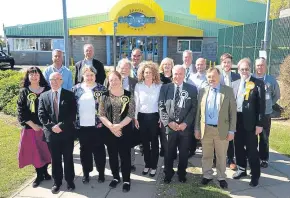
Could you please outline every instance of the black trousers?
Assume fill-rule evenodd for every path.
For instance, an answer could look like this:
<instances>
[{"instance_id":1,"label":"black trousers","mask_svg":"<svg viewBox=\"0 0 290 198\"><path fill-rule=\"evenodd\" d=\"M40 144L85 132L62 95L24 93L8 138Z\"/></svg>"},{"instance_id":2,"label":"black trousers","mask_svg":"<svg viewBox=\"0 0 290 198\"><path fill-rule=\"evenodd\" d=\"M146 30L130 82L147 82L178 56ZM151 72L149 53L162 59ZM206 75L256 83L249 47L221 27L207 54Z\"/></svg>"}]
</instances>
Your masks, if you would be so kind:
<instances>
[{"instance_id":1,"label":"black trousers","mask_svg":"<svg viewBox=\"0 0 290 198\"><path fill-rule=\"evenodd\" d=\"M235 134L234 142L235 144L235 148L236 162L239 167L246 169L247 167L247 159L248 159L251 170L252 178L256 178L257 179L259 178L261 173L260 170L259 155L257 147L258 145L258 138L256 134L255 133L255 128L251 131L249 131L245 130L243 122L243 114L238 112L237 117L237 130Z\"/></svg>"},{"instance_id":2,"label":"black trousers","mask_svg":"<svg viewBox=\"0 0 290 198\"><path fill-rule=\"evenodd\" d=\"M138 113L139 131L140 129L141 140L143 147L144 158L145 164L145 168L157 169L157 165L159 156L159 143L158 139L159 129L160 131L158 120L159 122L159 117L158 113Z\"/></svg>"},{"instance_id":3,"label":"black trousers","mask_svg":"<svg viewBox=\"0 0 290 198\"><path fill-rule=\"evenodd\" d=\"M191 153L195 153L197 145L197 141L194 135L194 132L192 132L190 133L189 144L189 152Z\"/></svg>"},{"instance_id":4,"label":"black trousers","mask_svg":"<svg viewBox=\"0 0 290 198\"><path fill-rule=\"evenodd\" d=\"M118 155L119 155L121 162L121 170L122 174L123 182L130 182L131 164L131 146L117 137L114 137L110 135L107 142L107 152L108 150L110 168L114 179L118 179L120 182L119 168L119 164ZM112 133L110 132L108 131L108 133Z\"/></svg>"},{"instance_id":5,"label":"black trousers","mask_svg":"<svg viewBox=\"0 0 290 198\"><path fill-rule=\"evenodd\" d=\"M69 138L61 134L57 134L56 136L52 137L51 138L50 142L48 142L48 146L51 153L52 161L52 176L56 185L62 185L63 173L62 159L63 157L64 169L65 179L68 183L73 181L75 176L74 166L73 159L73 155L74 143L73 138Z\"/></svg>"},{"instance_id":6,"label":"black trousers","mask_svg":"<svg viewBox=\"0 0 290 198\"><path fill-rule=\"evenodd\" d=\"M105 167L106 161L106 155L104 141L104 133L103 128L96 128L95 126L92 126L88 127L81 127L79 131L78 132L78 136L80 144L80 157L84 175L89 175L90 172L93 171L93 157L95 162L95 163L98 173L99 171L99 176L104 176Z\"/></svg>"},{"instance_id":7,"label":"black trousers","mask_svg":"<svg viewBox=\"0 0 290 198\"><path fill-rule=\"evenodd\" d=\"M260 160L267 161L269 160L269 140L271 125L271 115L266 113L263 125L263 129L262 133L259 134L260 138L259 147L259 152Z\"/></svg>"},{"instance_id":8,"label":"black trousers","mask_svg":"<svg viewBox=\"0 0 290 198\"><path fill-rule=\"evenodd\" d=\"M234 140L230 141L229 142L227 153L227 158L228 162L232 162L234 159L234 151L235 153L234 146Z\"/></svg>"},{"instance_id":9,"label":"black trousers","mask_svg":"<svg viewBox=\"0 0 290 198\"><path fill-rule=\"evenodd\" d=\"M163 151L164 153L164 147L163 142L164 144L164 139L166 138L165 133L165 126L164 128L163 124L161 124L161 128L159 128L159 137L160 147L160 151Z\"/></svg>"},{"instance_id":10,"label":"black trousers","mask_svg":"<svg viewBox=\"0 0 290 198\"><path fill-rule=\"evenodd\" d=\"M164 144L165 153L164 158L164 167L165 165L164 171L165 175L167 178L171 178L174 174L173 166L174 160L176 153L177 147L179 151L179 155L178 174L181 178L182 177L186 175L186 170L188 163L188 159L189 139L188 141L189 136L183 133L189 133L185 131L181 132L182 131L170 131L168 135L167 133L166 136Z\"/></svg>"}]
</instances>

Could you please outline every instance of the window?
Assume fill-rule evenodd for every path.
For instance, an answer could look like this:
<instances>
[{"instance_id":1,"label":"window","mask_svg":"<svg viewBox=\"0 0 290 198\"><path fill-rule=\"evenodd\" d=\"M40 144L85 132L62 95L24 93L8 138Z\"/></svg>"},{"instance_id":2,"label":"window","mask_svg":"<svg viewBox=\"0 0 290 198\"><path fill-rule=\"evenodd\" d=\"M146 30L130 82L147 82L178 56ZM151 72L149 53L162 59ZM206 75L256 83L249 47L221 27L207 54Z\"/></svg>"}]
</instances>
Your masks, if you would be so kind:
<instances>
[{"instance_id":1,"label":"window","mask_svg":"<svg viewBox=\"0 0 290 198\"><path fill-rule=\"evenodd\" d=\"M14 38L13 41L13 48L10 50L19 51L17 50L22 51L38 50L41 51L51 51L52 49L52 39L48 39L30 38Z\"/></svg>"},{"instance_id":2,"label":"window","mask_svg":"<svg viewBox=\"0 0 290 198\"><path fill-rule=\"evenodd\" d=\"M43 51L51 51L52 47L51 43L51 39L40 39L40 50Z\"/></svg>"},{"instance_id":3,"label":"window","mask_svg":"<svg viewBox=\"0 0 290 198\"><path fill-rule=\"evenodd\" d=\"M191 50L193 52L202 52L202 40L195 40L191 39L187 40L179 39L177 42L177 52L181 52L180 53L184 51L185 50Z\"/></svg>"}]
</instances>

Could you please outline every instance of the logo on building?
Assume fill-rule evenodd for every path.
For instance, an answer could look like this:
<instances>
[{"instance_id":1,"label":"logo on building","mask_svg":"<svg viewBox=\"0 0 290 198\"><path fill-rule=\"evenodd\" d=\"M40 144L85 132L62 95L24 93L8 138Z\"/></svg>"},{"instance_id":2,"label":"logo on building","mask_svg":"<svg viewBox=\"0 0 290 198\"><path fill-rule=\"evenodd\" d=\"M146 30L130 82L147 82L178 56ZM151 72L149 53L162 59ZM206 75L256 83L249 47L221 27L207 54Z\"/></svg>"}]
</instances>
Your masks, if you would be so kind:
<instances>
[{"instance_id":1,"label":"logo on building","mask_svg":"<svg viewBox=\"0 0 290 198\"><path fill-rule=\"evenodd\" d=\"M132 12L127 16L123 17L119 17L118 19L118 23L125 23L127 24L133 28L139 28L143 27L147 24L151 24L156 23L156 18L154 17L148 17L146 16L138 10L134 11L136 12Z\"/></svg>"}]
</instances>

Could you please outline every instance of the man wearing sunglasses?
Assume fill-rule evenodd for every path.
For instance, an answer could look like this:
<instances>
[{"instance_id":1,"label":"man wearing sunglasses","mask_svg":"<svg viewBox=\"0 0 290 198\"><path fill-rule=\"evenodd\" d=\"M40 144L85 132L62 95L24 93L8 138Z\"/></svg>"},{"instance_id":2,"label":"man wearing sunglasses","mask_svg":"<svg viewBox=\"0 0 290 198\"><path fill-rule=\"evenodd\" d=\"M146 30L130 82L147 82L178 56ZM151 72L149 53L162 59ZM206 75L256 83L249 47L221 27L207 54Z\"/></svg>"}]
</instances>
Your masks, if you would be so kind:
<instances>
[{"instance_id":1,"label":"man wearing sunglasses","mask_svg":"<svg viewBox=\"0 0 290 198\"><path fill-rule=\"evenodd\" d=\"M250 75L251 63L250 59L246 58L240 60L238 64L238 69L241 77L242 78L232 83L233 88L237 103L237 124L235 136L234 140L235 148L236 161L238 169L233 176L233 179L239 179L243 177L247 176L247 158L250 164L251 172L251 181L249 185L253 187L258 185L261 172L260 169L260 165L259 154L257 149L258 143L258 135L262 132L263 128L263 124L265 111L265 92L264 85L263 81L259 80L255 78Z\"/></svg>"},{"instance_id":2,"label":"man wearing sunglasses","mask_svg":"<svg viewBox=\"0 0 290 198\"><path fill-rule=\"evenodd\" d=\"M265 86L265 102L266 100L265 118L263 124L264 124L262 133L260 133L259 152L260 160L261 160L260 164L262 168L267 168L268 166L269 154L269 140L271 124L271 115L273 111L272 107L280 98L280 89L278 84L275 78L272 76L266 74L267 70L267 66L266 59L264 58L258 58L255 62L255 67L256 71L254 75L253 76L260 80L264 82Z\"/></svg>"}]
</instances>

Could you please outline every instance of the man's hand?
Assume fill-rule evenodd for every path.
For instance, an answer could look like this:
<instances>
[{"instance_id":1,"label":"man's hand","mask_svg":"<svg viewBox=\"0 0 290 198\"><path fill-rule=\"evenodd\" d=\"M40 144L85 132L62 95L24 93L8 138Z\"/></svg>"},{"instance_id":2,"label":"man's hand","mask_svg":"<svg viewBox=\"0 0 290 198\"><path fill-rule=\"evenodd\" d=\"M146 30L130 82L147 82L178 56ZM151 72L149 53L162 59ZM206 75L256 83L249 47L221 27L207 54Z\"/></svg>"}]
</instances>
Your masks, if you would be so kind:
<instances>
[{"instance_id":1,"label":"man's hand","mask_svg":"<svg viewBox=\"0 0 290 198\"><path fill-rule=\"evenodd\" d=\"M178 130L183 131L186 129L187 125L186 123L182 123L178 125Z\"/></svg>"},{"instance_id":2,"label":"man's hand","mask_svg":"<svg viewBox=\"0 0 290 198\"><path fill-rule=\"evenodd\" d=\"M178 124L175 122L170 122L168 125L172 130L177 131L178 129Z\"/></svg>"},{"instance_id":3,"label":"man's hand","mask_svg":"<svg viewBox=\"0 0 290 198\"><path fill-rule=\"evenodd\" d=\"M59 133L62 132L62 131L58 125L56 125L52 127L52 131L55 133Z\"/></svg>"},{"instance_id":4,"label":"man's hand","mask_svg":"<svg viewBox=\"0 0 290 198\"><path fill-rule=\"evenodd\" d=\"M256 135L258 135L263 131L263 127L256 126Z\"/></svg>"},{"instance_id":5,"label":"man's hand","mask_svg":"<svg viewBox=\"0 0 290 198\"><path fill-rule=\"evenodd\" d=\"M201 134L199 130L195 130L195 133L194 134L196 139L199 140L201 139Z\"/></svg>"},{"instance_id":6,"label":"man's hand","mask_svg":"<svg viewBox=\"0 0 290 198\"><path fill-rule=\"evenodd\" d=\"M159 128L163 127L162 126L162 123L160 119L159 118L158 124L159 122Z\"/></svg>"},{"instance_id":7,"label":"man's hand","mask_svg":"<svg viewBox=\"0 0 290 198\"><path fill-rule=\"evenodd\" d=\"M229 141L232 141L234 138L234 134L230 133L229 132L226 139Z\"/></svg>"}]
</instances>

